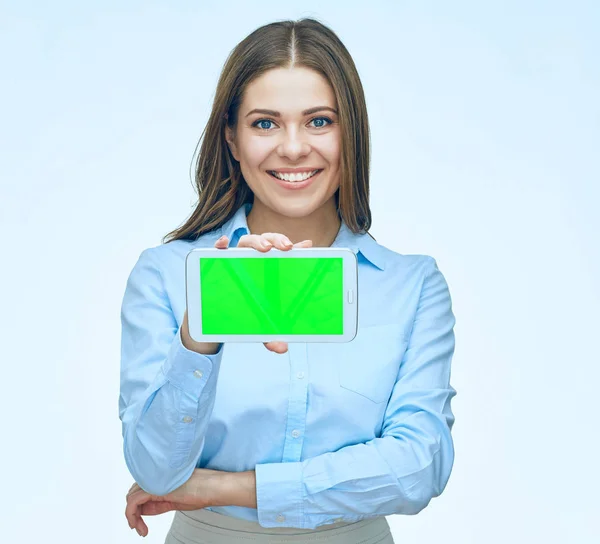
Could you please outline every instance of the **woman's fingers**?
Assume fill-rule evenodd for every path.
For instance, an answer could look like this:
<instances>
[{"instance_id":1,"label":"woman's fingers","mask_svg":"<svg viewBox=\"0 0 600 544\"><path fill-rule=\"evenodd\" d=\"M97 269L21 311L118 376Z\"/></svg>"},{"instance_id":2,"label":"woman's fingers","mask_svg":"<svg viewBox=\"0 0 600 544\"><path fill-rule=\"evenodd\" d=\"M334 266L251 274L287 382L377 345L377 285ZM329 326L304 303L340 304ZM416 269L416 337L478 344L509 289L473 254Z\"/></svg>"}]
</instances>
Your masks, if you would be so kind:
<instances>
[{"instance_id":1,"label":"woman's fingers","mask_svg":"<svg viewBox=\"0 0 600 544\"><path fill-rule=\"evenodd\" d=\"M125 516L130 527L132 530L135 526L137 521L136 514L137 516L137 506L132 502L130 500L131 492L127 496L127 500L125 512Z\"/></svg>"},{"instance_id":2,"label":"woman's fingers","mask_svg":"<svg viewBox=\"0 0 600 544\"><path fill-rule=\"evenodd\" d=\"M269 350L277 353L282 354L288 351L288 346L286 342L278 341L270 341L272 342L268 342L264 343L265 347Z\"/></svg>"},{"instance_id":3,"label":"woman's fingers","mask_svg":"<svg viewBox=\"0 0 600 544\"><path fill-rule=\"evenodd\" d=\"M136 490L139 489L140 489L138 484L136 483L138 482L134 482L134 483L129 490L127 494L127 497Z\"/></svg>"},{"instance_id":4,"label":"woman's fingers","mask_svg":"<svg viewBox=\"0 0 600 544\"><path fill-rule=\"evenodd\" d=\"M260 235L252 234L246 234L241 236L238 242L238 247L246 247L253 248L259 251L265 252L271 249L273 245L270 241Z\"/></svg>"},{"instance_id":5,"label":"woman's fingers","mask_svg":"<svg viewBox=\"0 0 600 544\"><path fill-rule=\"evenodd\" d=\"M262 240L272 244L273 246L280 250L286 251L292 249L293 245L292 241L288 237L283 234L277 233L267 232L260 235Z\"/></svg>"},{"instance_id":6,"label":"woman's fingers","mask_svg":"<svg viewBox=\"0 0 600 544\"><path fill-rule=\"evenodd\" d=\"M223 235L215 242L215 246L213 247L220 249L227 249L229 244L228 236L224 235Z\"/></svg>"},{"instance_id":7,"label":"woman's fingers","mask_svg":"<svg viewBox=\"0 0 600 544\"><path fill-rule=\"evenodd\" d=\"M151 499L151 495L139 488L127 495L127 504L125 514L129 525L131 529L135 528L139 535L143 536L147 535L148 529L141 516L141 505L142 505Z\"/></svg>"},{"instance_id":8,"label":"woman's fingers","mask_svg":"<svg viewBox=\"0 0 600 544\"><path fill-rule=\"evenodd\" d=\"M293 244L286 235L276 233L264 233L260 235L256 234L248 234L241 236L237 247L250 247L262 252L268 251L273 247L283 251L292 250Z\"/></svg>"},{"instance_id":9,"label":"woman's fingers","mask_svg":"<svg viewBox=\"0 0 600 544\"><path fill-rule=\"evenodd\" d=\"M153 501L143 504L141 507L140 515L146 515L151 516L160 515L167 512L177 509L185 509L185 505L179 503L175 503L171 501Z\"/></svg>"},{"instance_id":10,"label":"woman's fingers","mask_svg":"<svg viewBox=\"0 0 600 544\"><path fill-rule=\"evenodd\" d=\"M140 507L134 506L132 501L130 505L130 497L135 493L145 493L139 486L135 481L129 490L126 497L127 503L125 514L129 525L131 529L135 528L140 535L140 521L142 520L141 516Z\"/></svg>"},{"instance_id":11,"label":"woman's fingers","mask_svg":"<svg viewBox=\"0 0 600 544\"><path fill-rule=\"evenodd\" d=\"M268 251L273 247L283 251L289 250L295 247L312 247L312 240L305 240L293 244L287 236L279 233L263 233L262 235L254 234L248 234L241 236L237 247L250 247L262 252ZM216 241L214 247L220 249L226 249L230 246L228 236L224 235Z\"/></svg>"},{"instance_id":12,"label":"woman's fingers","mask_svg":"<svg viewBox=\"0 0 600 544\"><path fill-rule=\"evenodd\" d=\"M138 524L141 519L141 516L137 504L132 500L130 495L127 499L127 503L125 511L125 515L129 526L132 529L136 528L139 534L139 529L137 529Z\"/></svg>"}]
</instances>

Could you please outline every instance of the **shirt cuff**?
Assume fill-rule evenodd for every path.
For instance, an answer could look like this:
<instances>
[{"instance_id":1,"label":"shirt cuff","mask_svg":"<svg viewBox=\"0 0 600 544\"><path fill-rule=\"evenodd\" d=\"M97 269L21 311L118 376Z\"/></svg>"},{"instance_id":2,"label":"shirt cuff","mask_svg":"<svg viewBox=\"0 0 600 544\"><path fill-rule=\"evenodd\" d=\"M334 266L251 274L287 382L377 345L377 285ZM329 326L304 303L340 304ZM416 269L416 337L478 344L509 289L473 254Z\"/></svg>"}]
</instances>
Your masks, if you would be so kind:
<instances>
[{"instance_id":1,"label":"shirt cuff","mask_svg":"<svg viewBox=\"0 0 600 544\"><path fill-rule=\"evenodd\" d=\"M170 347L167 358L163 367L163 373L169 382L198 398L210 380L216 385L216 380L222 359L224 344L220 344L217 353L208 355L198 353L188 349L183 344L181 338L181 326L180 326ZM209 378L214 375L213 379Z\"/></svg>"},{"instance_id":2,"label":"shirt cuff","mask_svg":"<svg viewBox=\"0 0 600 544\"><path fill-rule=\"evenodd\" d=\"M255 467L258 522L264 528L276 527L287 527L304 528L303 517L302 462L288 462L284 463L272 463L258 464Z\"/></svg>"}]
</instances>

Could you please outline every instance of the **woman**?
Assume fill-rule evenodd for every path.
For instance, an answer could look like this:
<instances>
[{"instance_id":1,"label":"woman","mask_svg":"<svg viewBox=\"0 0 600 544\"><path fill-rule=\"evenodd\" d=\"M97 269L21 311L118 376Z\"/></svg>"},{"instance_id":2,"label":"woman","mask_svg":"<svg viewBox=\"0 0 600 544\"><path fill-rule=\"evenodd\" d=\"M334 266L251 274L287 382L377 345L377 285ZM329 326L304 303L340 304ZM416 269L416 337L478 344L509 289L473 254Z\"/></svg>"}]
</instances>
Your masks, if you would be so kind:
<instances>
[{"instance_id":1,"label":"woman","mask_svg":"<svg viewBox=\"0 0 600 544\"><path fill-rule=\"evenodd\" d=\"M347 50L331 30L313 19L272 23L255 30L234 49L224 66L197 162L198 206L184 225L167 236L167 243L143 251L129 276L123 301L120 416L123 426L125 461L136 482L127 495L126 515L131 528L146 536L148 529L141 516L176 510L167 543L262 541L364 543L393 542L385 515L417 513L444 490L453 464L450 370L454 347L454 318L447 284L432 256L398 254L378 244L367 232L372 220L369 205L369 128L364 96L358 73ZM280 343L215 344L194 342L189 336L185 298L184 261L191 248L212 246L224 249L231 246L292 251L294 247L349 247L357 254L359 266L359 330L351 343Z\"/></svg>"}]
</instances>

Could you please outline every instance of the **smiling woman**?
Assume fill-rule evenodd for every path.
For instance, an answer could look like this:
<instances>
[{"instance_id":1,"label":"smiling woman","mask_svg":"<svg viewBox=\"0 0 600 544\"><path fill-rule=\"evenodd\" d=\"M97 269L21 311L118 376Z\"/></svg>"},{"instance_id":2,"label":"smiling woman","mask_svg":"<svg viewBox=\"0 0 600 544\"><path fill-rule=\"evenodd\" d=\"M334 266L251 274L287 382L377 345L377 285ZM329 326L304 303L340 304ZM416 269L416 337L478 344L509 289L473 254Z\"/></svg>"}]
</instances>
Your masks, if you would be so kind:
<instances>
[{"instance_id":1,"label":"smiling woman","mask_svg":"<svg viewBox=\"0 0 600 544\"><path fill-rule=\"evenodd\" d=\"M226 139L233 157L239 163L242 176L252 192L254 205L248 216L248 224L251 230L264 231L272 230L271 221L281 222L281 218L310 218L313 225L320 224L329 240L325 239L323 245L330 245L340 228L335 195L340 185L340 154L342 146L335 93L325 76L312 69L296 65L269 70L248 84L238 111L238 122L225 128ZM288 229L287 235L293 240L307 237L320 242L322 238L314 231L293 232ZM270 108L254 107L268 104ZM330 117L317 115L328 112Z\"/></svg>"},{"instance_id":2,"label":"smiling woman","mask_svg":"<svg viewBox=\"0 0 600 544\"><path fill-rule=\"evenodd\" d=\"M254 195L254 205L247 218L252 231L256 218L264 217L266 209L281 216L304 217L314 214L328 225L333 240L339 229L334 195L340 186L340 174L339 170L341 141L335 94L327 79L314 70L300 66L271 69L248 85L238 113L239 121L233 126L226 126L226 138L233 157L239 162L242 175ZM270 105L273 109L255 106ZM317 115L328 112L330 117Z\"/></svg>"},{"instance_id":3,"label":"smiling woman","mask_svg":"<svg viewBox=\"0 0 600 544\"><path fill-rule=\"evenodd\" d=\"M220 75L210 117L202 136L196 168L197 205L183 225L166 236L163 245L143 250L129 277L122 305L121 393L119 404L126 464L136 482L128 493L126 514L129 525L145 536L149 530L141 517L176 510L166 543L290 542L301 543L386 544L394 542L385 515L418 513L445 489L453 462L450 366L454 350L454 318L448 286L434 259L426 255L402 255L382 246L370 236L369 177L369 126L363 89L351 55L333 31L314 19L271 23L255 30L233 49ZM349 247L358 257L358 333L349 344L266 342L265 347L251 343L197 343L189 336L184 275L186 255L197 246L227 249L230 245L263 251L313 247Z\"/></svg>"},{"instance_id":4,"label":"smiling woman","mask_svg":"<svg viewBox=\"0 0 600 544\"><path fill-rule=\"evenodd\" d=\"M255 30L232 51L219 78L212 111L203 136L196 169L196 184L201 197L192 215L181 227L166 235L164 240L193 239L222 225L245 203L254 203L247 219L251 232L283 232L295 242L310 238L315 246L329 246L335 238L342 219L353 233L367 232L371 224L371 214L368 202L369 184L369 126L363 87L351 56L333 31L313 18L268 24ZM306 173L315 174L305 180Z\"/></svg>"}]
</instances>

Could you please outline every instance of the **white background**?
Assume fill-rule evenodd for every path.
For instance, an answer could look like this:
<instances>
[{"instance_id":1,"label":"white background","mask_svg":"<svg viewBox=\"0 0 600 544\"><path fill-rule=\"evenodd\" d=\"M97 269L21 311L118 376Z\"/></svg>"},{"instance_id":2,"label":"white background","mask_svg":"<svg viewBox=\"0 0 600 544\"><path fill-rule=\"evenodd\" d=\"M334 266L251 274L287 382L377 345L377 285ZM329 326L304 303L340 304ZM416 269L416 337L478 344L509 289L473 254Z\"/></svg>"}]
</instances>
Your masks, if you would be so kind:
<instances>
[{"instance_id":1,"label":"white background","mask_svg":"<svg viewBox=\"0 0 600 544\"><path fill-rule=\"evenodd\" d=\"M398 252L434 255L449 284L457 320L453 368L456 462L446 491L417 516L388 517L397 543L598 543L599 437L599 244L600 4L594 1L276 2L26 2L0 2L0 226L2 234L2 453L1 536L3 542L120 543L140 541L124 517L125 495L132 482L123 459L118 404L119 388L120 306L127 276L142 250L155 244L189 215L195 196L190 179L192 155L209 113L218 75L229 51L254 28L276 20L313 15L336 31L355 59L365 88L372 131L372 232L379 242ZM146 518L151 531L145 542L162 543L173 515Z\"/></svg>"}]
</instances>

